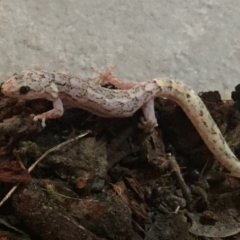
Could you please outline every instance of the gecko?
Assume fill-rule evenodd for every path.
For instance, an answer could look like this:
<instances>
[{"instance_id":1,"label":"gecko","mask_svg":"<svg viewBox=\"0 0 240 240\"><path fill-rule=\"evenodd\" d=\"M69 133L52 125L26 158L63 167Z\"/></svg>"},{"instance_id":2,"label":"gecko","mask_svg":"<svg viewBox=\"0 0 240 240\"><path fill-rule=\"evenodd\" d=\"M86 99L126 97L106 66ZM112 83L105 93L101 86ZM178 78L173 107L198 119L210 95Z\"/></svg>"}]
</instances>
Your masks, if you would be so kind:
<instances>
[{"instance_id":1,"label":"gecko","mask_svg":"<svg viewBox=\"0 0 240 240\"><path fill-rule=\"evenodd\" d=\"M175 102L181 107L197 130L206 145L220 163L229 171L231 176L240 178L240 162L229 147L220 131L203 102L196 92L181 81L174 80L166 78L162 79L156 78L141 82L123 80L121 81L108 74L101 74L100 79L108 81L121 89L111 89L105 88L93 81L85 80L69 74L50 72L39 70L27 70L20 73L16 73L1 84L1 92L6 96L21 100L44 99L51 101L53 105L53 109L35 116L34 121L41 120L43 126L45 126L45 119L51 119L58 118L62 116L64 112L64 105L80 108L102 117L115 118L131 117L137 110L141 108L145 119L143 123L145 130L149 132L157 126L157 121L154 110L154 98L161 97L167 98Z\"/></svg>"}]
</instances>

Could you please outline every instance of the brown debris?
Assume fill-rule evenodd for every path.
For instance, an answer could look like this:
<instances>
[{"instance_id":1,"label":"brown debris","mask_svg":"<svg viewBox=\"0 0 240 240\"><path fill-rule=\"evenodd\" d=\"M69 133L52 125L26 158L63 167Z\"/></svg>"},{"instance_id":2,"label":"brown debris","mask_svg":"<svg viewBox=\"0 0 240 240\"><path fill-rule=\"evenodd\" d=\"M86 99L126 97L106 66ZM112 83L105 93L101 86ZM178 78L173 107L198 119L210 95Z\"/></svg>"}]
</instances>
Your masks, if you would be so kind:
<instances>
[{"instance_id":1,"label":"brown debris","mask_svg":"<svg viewBox=\"0 0 240 240\"><path fill-rule=\"evenodd\" d=\"M156 218L156 219L155 223L154 223L146 234L146 236L144 240L176 240L186 240L190 239L188 233L188 228L187 223L183 222L181 218L177 215L173 214L166 216L162 214L159 214Z\"/></svg>"},{"instance_id":2,"label":"brown debris","mask_svg":"<svg viewBox=\"0 0 240 240\"><path fill-rule=\"evenodd\" d=\"M169 160L171 166L177 181L179 185L183 195L185 198L188 204L189 205L192 201L192 197L191 192L189 188L186 184L182 176L181 171L178 164L177 163L175 158L169 154L168 156L168 160Z\"/></svg>"},{"instance_id":3,"label":"brown debris","mask_svg":"<svg viewBox=\"0 0 240 240\"><path fill-rule=\"evenodd\" d=\"M226 178L219 163L212 167L214 159L187 117L179 107L167 100L156 101L156 109L159 125L151 135L143 133L137 126L141 115L141 110L131 118L123 119L107 119L99 118L79 109L67 109L61 119L47 120L47 126L44 130L39 122L34 122L31 115L51 109L51 103L44 100L31 101L25 103L1 97L0 106L0 179L3 189L1 198L5 198L5 194L11 187L9 183L18 183L9 196L17 189L11 198L1 206L2 214L9 215L9 213L15 215L19 222L24 222L24 228L20 223L12 225L29 235L29 239L41 238L46 239L109 239L120 240L189 239L189 231L196 237L202 236L223 237L240 233L238 221L239 211L238 197L239 181ZM235 150L239 150L240 128L239 120L231 103L222 101L218 92L201 93L202 97L221 130ZM73 139L86 130L92 133L79 140ZM69 140L73 141L59 148L57 146ZM223 174L225 176L216 178L214 172ZM206 222L213 224L212 228L204 227ZM199 172L199 176L190 176L191 169L194 174ZM218 226L221 231L215 231L214 226ZM31 175L26 169L31 168ZM207 183L204 188L202 181Z\"/></svg>"},{"instance_id":4,"label":"brown debris","mask_svg":"<svg viewBox=\"0 0 240 240\"><path fill-rule=\"evenodd\" d=\"M38 186L36 182L33 181L29 184L25 185L18 189L16 193L13 195L12 202L14 208L17 213L24 222L44 240L52 240L67 239L69 240L74 239L99 240L104 238L99 238L79 224L65 209L59 206L55 206L51 204L43 190Z\"/></svg>"},{"instance_id":5,"label":"brown debris","mask_svg":"<svg viewBox=\"0 0 240 240\"><path fill-rule=\"evenodd\" d=\"M146 204L144 199L141 199L142 192L141 194L141 191L139 196L138 192L140 191L137 192L132 189L134 191L130 192L130 191L127 187L127 185L123 182L119 182L115 184L114 183L113 187L116 192L121 198L124 201L124 203L125 201L135 214L143 219L147 219ZM137 188L133 185L140 185L132 179L131 180L131 186L132 186L135 188ZM137 187L138 188L140 188L140 186Z\"/></svg>"},{"instance_id":6,"label":"brown debris","mask_svg":"<svg viewBox=\"0 0 240 240\"><path fill-rule=\"evenodd\" d=\"M144 141L142 148L142 150L143 154L147 156L148 161L151 165L155 166L162 171L166 170L168 168L169 164L169 163L166 158L165 146L162 139L162 135L161 131L154 130L151 136L148 141Z\"/></svg>"},{"instance_id":7,"label":"brown debris","mask_svg":"<svg viewBox=\"0 0 240 240\"><path fill-rule=\"evenodd\" d=\"M23 182L21 183L28 182L31 180L31 177L27 170L22 169L4 168L0 168L0 182L16 183Z\"/></svg>"}]
</instances>

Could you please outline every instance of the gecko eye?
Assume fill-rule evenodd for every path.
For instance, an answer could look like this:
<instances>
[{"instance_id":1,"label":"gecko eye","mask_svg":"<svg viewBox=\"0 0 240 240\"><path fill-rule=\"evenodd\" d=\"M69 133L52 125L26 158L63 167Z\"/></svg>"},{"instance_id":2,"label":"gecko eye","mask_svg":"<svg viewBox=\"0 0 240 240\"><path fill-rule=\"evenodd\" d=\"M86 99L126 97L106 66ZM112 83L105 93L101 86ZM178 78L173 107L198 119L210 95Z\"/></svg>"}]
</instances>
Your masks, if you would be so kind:
<instances>
[{"instance_id":1,"label":"gecko eye","mask_svg":"<svg viewBox=\"0 0 240 240\"><path fill-rule=\"evenodd\" d=\"M29 92L30 91L30 87L28 86L24 86L20 87L20 94L25 94Z\"/></svg>"}]
</instances>

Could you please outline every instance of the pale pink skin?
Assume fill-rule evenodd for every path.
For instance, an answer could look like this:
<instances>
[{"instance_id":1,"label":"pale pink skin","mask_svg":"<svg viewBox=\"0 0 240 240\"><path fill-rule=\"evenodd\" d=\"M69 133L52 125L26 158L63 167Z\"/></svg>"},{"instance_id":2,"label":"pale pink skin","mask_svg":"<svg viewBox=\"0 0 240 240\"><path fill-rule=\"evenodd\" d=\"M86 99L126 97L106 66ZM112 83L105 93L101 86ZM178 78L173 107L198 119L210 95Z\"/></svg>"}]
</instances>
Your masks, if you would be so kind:
<instances>
[{"instance_id":1,"label":"pale pink skin","mask_svg":"<svg viewBox=\"0 0 240 240\"><path fill-rule=\"evenodd\" d=\"M32 100L30 99L44 98L53 102L53 109L47 112L38 115L34 117L34 120L42 119L42 125L45 126L45 120L60 117L64 112L64 105L81 108L99 116L106 117L118 117L118 118L131 116L140 108L142 108L146 121L144 125L145 130L149 132L158 124L153 110L153 100L159 89L154 80L149 81L146 83L141 83L128 90L111 90L100 86L93 81L84 80L77 77L73 77L68 74L58 73L51 73L43 71L29 70L30 71L25 71L21 74L15 74L2 85L1 88L2 93L7 96L21 99ZM25 94L20 94L20 90L21 86L30 86L30 91ZM150 100L152 106L152 110L145 107Z\"/></svg>"},{"instance_id":2,"label":"pale pink skin","mask_svg":"<svg viewBox=\"0 0 240 240\"><path fill-rule=\"evenodd\" d=\"M111 71L107 71L107 72L99 74L100 83L102 83L106 82L110 83L116 87L123 90L127 90L132 88L138 85L140 83L139 82L132 80L124 79L120 79L115 76L112 75ZM154 105L154 99L152 99L145 103L144 103L142 107L141 108L143 112L145 119L141 119L141 123L143 126L144 129L145 127L146 132L151 131L154 127L158 126L157 121L155 114Z\"/></svg>"},{"instance_id":3,"label":"pale pink skin","mask_svg":"<svg viewBox=\"0 0 240 240\"><path fill-rule=\"evenodd\" d=\"M169 79L154 79L139 83L134 81L125 80L121 80L115 77L109 72L104 73L99 76L100 80L107 81L121 89L114 90L105 88L93 81L86 80L66 74L60 73L52 73L44 71L29 70L19 74L15 74L1 85L1 92L7 96L15 98L29 100L43 98L53 102L53 109L47 112L35 116L34 120L41 120L44 127L46 119L58 118L64 114L64 105L81 108L102 117L114 117L119 118L132 116L137 110L141 108L145 117L144 126L146 131L150 131L157 126L157 122L154 110L154 99L157 97L165 97L174 101L182 108L193 124L209 149L215 156L230 172L232 176L240 177L240 163L229 147L216 124L199 96L190 88L181 82Z\"/></svg>"}]
</instances>

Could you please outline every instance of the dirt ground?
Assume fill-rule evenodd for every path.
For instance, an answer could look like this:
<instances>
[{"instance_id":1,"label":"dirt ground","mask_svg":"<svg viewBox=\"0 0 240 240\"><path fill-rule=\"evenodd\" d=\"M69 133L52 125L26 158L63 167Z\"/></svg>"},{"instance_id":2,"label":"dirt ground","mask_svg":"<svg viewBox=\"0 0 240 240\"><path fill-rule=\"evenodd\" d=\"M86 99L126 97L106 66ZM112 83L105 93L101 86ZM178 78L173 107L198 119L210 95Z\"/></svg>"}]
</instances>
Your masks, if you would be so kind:
<instances>
[{"instance_id":1,"label":"dirt ground","mask_svg":"<svg viewBox=\"0 0 240 240\"><path fill-rule=\"evenodd\" d=\"M0 201L0 239L42 239L47 240L72 239L157 240L224 239L240 239L240 181L230 177L209 151L187 117L177 105L167 100L157 99L155 108L159 125L150 136L137 127L142 114L140 110L133 117L124 119L106 119L98 117L80 109L66 109L64 116L58 119L46 121L46 128L42 128L40 122L34 122L31 115L51 109L51 103L44 100L35 100L24 103L1 96L0 101L0 178L1 184ZM200 95L222 132L227 141L238 157L240 157L240 128L238 92L232 94L234 100L222 101L218 92L207 92Z\"/></svg>"}]
</instances>

